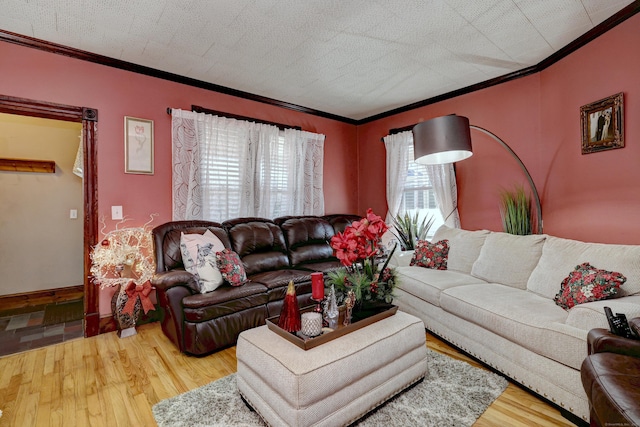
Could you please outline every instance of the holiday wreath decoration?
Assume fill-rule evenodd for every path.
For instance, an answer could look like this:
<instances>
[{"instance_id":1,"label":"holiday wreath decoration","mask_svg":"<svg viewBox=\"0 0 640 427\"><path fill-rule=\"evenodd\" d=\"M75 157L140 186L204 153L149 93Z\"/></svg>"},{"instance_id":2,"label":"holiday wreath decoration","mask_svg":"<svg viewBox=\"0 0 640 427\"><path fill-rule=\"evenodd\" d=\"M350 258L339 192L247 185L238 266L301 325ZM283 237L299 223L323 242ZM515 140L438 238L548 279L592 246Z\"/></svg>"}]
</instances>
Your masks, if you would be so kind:
<instances>
[{"instance_id":1,"label":"holiday wreath decoration","mask_svg":"<svg viewBox=\"0 0 640 427\"><path fill-rule=\"evenodd\" d=\"M91 254L92 264L90 270L94 281L101 289L117 286L120 287L112 302L112 311L118 326L120 336L124 337L121 332L127 330L126 336L135 334L135 325L142 309L146 313L155 308L149 297L152 290L150 280L155 272L155 265L152 235L149 227L157 214L151 214L151 220L141 227L121 228L118 227L129 219L124 219L116 225L116 229L104 234L105 227L104 218L101 218L103 239L93 247Z\"/></svg>"}]
</instances>

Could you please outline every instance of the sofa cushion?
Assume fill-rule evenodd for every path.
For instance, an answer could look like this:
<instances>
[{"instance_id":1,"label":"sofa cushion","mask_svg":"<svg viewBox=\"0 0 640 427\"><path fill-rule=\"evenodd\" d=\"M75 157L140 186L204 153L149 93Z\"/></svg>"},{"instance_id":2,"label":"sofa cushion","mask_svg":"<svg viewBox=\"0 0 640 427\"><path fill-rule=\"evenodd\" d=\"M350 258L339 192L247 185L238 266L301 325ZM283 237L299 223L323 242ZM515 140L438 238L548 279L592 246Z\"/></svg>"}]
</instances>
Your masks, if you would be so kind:
<instances>
[{"instance_id":1,"label":"sofa cushion","mask_svg":"<svg viewBox=\"0 0 640 427\"><path fill-rule=\"evenodd\" d=\"M452 287L443 291L440 298L440 305L446 311L486 329L543 356L572 367L578 370L587 352L586 337L588 331L571 327L565 324L568 313L550 300L530 292L499 284L489 283Z\"/></svg>"},{"instance_id":2,"label":"sofa cushion","mask_svg":"<svg viewBox=\"0 0 640 427\"><path fill-rule=\"evenodd\" d=\"M203 234L196 233L190 234L181 233L180 242L180 247L184 268L191 273L197 276L198 256L198 246L204 246L210 243L214 253L223 250L224 246L220 239L207 229Z\"/></svg>"},{"instance_id":3,"label":"sofa cushion","mask_svg":"<svg viewBox=\"0 0 640 427\"><path fill-rule=\"evenodd\" d=\"M441 225L433 236L432 241L449 240L449 252L447 264L447 269L458 271L469 274L471 271L474 263L480 255L481 248L490 232L486 230L473 231L451 228L445 225Z\"/></svg>"},{"instance_id":4,"label":"sofa cushion","mask_svg":"<svg viewBox=\"0 0 640 427\"><path fill-rule=\"evenodd\" d=\"M627 278L625 285L621 287L618 296L624 296L640 294L640 245L624 245L593 243L588 243L551 236L547 236L539 262L529 278L527 289L540 295L553 299L558 290L560 285L569 272L576 266L584 262L588 262L602 269L619 272Z\"/></svg>"},{"instance_id":5,"label":"sofa cushion","mask_svg":"<svg viewBox=\"0 0 640 427\"><path fill-rule=\"evenodd\" d=\"M198 255L196 264L197 278L200 288L200 292L203 293L210 292L218 288L225 281L217 265L216 252L211 242L203 245L198 244Z\"/></svg>"},{"instance_id":6,"label":"sofa cushion","mask_svg":"<svg viewBox=\"0 0 640 427\"><path fill-rule=\"evenodd\" d=\"M223 279L232 286L241 286L246 282L247 278L243 263L237 253L229 249L225 249L216 253L216 263L217 267L221 273Z\"/></svg>"},{"instance_id":7,"label":"sofa cushion","mask_svg":"<svg viewBox=\"0 0 640 427\"><path fill-rule=\"evenodd\" d=\"M252 275L248 277L251 281L262 283L268 288L287 287L289 282L292 281L296 284L304 282L311 282L311 275L312 271L307 270L287 269L283 269L281 270L264 272Z\"/></svg>"},{"instance_id":8,"label":"sofa cushion","mask_svg":"<svg viewBox=\"0 0 640 427\"><path fill-rule=\"evenodd\" d=\"M154 251L156 255L156 266L158 272L173 270L184 266L181 253L180 242L182 233L187 234L203 234L208 230L218 237L223 243L225 247L230 247L230 242L227 233L219 223L209 221L192 220L188 221L175 221L166 223L155 227L152 231L154 242Z\"/></svg>"},{"instance_id":9,"label":"sofa cushion","mask_svg":"<svg viewBox=\"0 0 640 427\"><path fill-rule=\"evenodd\" d=\"M451 270L441 270L427 269L415 266L396 267L396 287L410 294L435 306L440 306L440 293L444 290L452 287L478 283L487 283L482 280L467 274Z\"/></svg>"},{"instance_id":10,"label":"sofa cushion","mask_svg":"<svg viewBox=\"0 0 640 427\"><path fill-rule=\"evenodd\" d=\"M243 262L248 276L266 271L276 270L289 267L289 261L284 236L280 227L271 220L260 218L240 218L226 221L222 224L228 231L233 250L239 255Z\"/></svg>"},{"instance_id":11,"label":"sofa cushion","mask_svg":"<svg viewBox=\"0 0 640 427\"><path fill-rule=\"evenodd\" d=\"M184 311L185 320L192 322L201 322L266 304L268 300L267 289L263 284L249 282L240 287L232 287L228 285L224 285L212 292L201 294L196 294L182 298L182 303Z\"/></svg>"},{"instance_id":12,"label":"sofa cushion","mask_svg":"<svg viewBox=\"0 0 640 427\"><path fill-rule=\"evenodd\" d=\"M626 278L620 273L597 269L588 263L584 263L577 266L563 281L559 291L554 298L555 303L565 309L569 309L576 305L588 302L602 300L612 298L616 296L621 285L625 283Z\"/></svg>"},{"instance_id":13,"label":"sofa cushion","mask_svg":"<svg viewBox=\"0 0 640 427\"><path fill-rule=\"evenodd\" d=\"M531 273L538 263L545 239L545 235L530 235L522 236L499 232L492 232L487 237L478 257L471 270L471 274L486 281L498 283L521 289L526 289L528 279Z\"/></svg>"},{"instance_id":14,"label":"sofa cushion","mask_svg":"<svg viewBox=\"0 0 640 427\"><path fill-rule=\"evenodd\" d=\"M319 217L304 216L302 217L285 217L274 220L282 229L289 252L291 266L297 266L306 263L327 260L335 260L332 247L328 243L334 235L334 230L332 226L326 219Z\"/></svg>"},{"instance_id":15,"label":"sofa cushion","mask_svg":"<svg viewBox=\"0 0 640 427\"><path fill-rule=\"evenodd\" d=\"M609 300L596 301L577 305L570 309L565 324L588 331L595 328L609 328L608 322L604 313L604 307L609 306L613 313L624 313L629 320L635 317L640 317L640 295L637 295L628 297Z\"/></svg>"},{"instance_id":16,"label":"sofa cushion","mask_svg":"<svg viewBox=\"0 0 640 427\"><path fill-rule=\"evenodd\" d=\"M447 263L449 248L449 244L448 240L441 240L434 243L421 240L418 241L412 258L410 262L410 266L415 266L441 270L447 270Z\"/></svg>"}]
</instances>

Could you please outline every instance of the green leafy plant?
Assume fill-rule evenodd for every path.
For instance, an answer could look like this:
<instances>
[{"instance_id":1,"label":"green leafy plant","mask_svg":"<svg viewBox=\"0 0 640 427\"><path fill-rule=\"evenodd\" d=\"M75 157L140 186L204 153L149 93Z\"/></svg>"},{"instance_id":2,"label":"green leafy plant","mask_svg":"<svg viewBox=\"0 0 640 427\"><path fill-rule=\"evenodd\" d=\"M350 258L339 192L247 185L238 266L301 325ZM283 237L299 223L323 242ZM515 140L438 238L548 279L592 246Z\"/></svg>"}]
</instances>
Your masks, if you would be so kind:
<instances>
[{"instance_id":1,"label":"green leafy plant","mask_svg":"<svg viewBox=\"0 0 640 427\"><path fill-rule=\"evenodd\" d=\"M414 250L418 240L426 240L428 232L433 225L435 220L434 216L427 216L420 221L417 211L412 217L407 213L395 217L391 217L392 224L396 231L396 232L391 231L398 240L402 250Z\"/></svg>"},{"instance_id":2,"label":"green leafy plant","mask_svg":"<svg viewBox=\"0 0 640 427\"><path fill-rule=\"evenodd\" d=\"M501 204L500 208L503 226L503 230L508 233L518 235L529 235L533 233L533 215L531 203L531 199L522 186L517 186L514 191L503 190L501 193Z\"/></svg>"}]
</instances>

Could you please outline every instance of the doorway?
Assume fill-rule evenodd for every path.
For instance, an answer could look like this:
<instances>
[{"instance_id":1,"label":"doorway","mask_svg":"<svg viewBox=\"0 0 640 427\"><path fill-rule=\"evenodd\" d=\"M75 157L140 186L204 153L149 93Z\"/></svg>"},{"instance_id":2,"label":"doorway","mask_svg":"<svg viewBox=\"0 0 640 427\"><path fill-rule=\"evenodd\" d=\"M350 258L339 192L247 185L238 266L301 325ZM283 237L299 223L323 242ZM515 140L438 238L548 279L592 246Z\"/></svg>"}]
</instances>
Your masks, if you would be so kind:
<instances>
[{"instance_id":1,"label":"doorway","mask_svg":"<svg viewBox=\"0 0 640 427\"><path fill-rule=\"evenodd\" d=\"M96 109L66 105L0 95L0 112L4 113L82 123L82 145L84 156L82 163L82 190L84 202L83 210L83 271L84 305L83 309L84 337L97 335L99 331L98 295L95 285L90 282L90 268L91 264L90 253L91 249L97 242L97 123L98 117Z\"/></svg>"}]
</instances>

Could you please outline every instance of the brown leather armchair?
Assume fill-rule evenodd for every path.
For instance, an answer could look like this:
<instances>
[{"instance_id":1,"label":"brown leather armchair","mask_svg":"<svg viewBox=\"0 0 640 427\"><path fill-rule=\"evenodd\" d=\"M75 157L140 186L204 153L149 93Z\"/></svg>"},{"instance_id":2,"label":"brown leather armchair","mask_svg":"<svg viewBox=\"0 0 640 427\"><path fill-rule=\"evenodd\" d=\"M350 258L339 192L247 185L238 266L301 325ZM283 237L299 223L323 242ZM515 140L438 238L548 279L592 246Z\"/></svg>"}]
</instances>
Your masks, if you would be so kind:
<instances>
[{"instance_id":1,"label":"brown leather armchair","mask_svg":"<svg viewBox=\"0 0 640 427\"><path fill-rule=\"evenodd\" d=\"M589 354L584 361L581 367L581 379L590 404L590 426L604 427L611 426L640 426L640 340L624 338L613 334L605 329L597 328L590 331L587 338ZM635 318L630 321L633 329L640 330L640 318Z\"/></svg>"}]
</instances>

